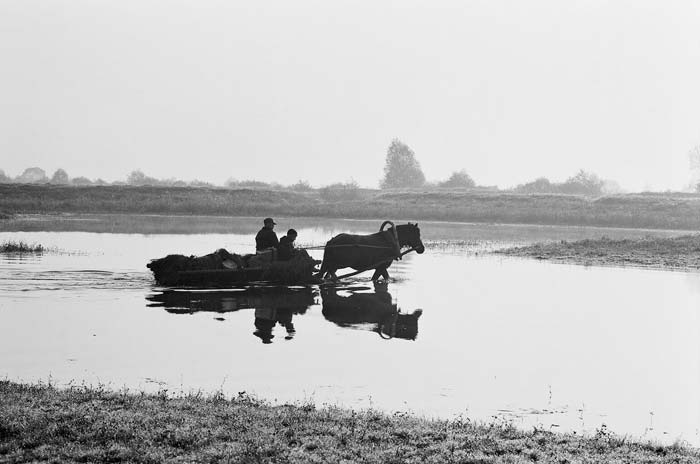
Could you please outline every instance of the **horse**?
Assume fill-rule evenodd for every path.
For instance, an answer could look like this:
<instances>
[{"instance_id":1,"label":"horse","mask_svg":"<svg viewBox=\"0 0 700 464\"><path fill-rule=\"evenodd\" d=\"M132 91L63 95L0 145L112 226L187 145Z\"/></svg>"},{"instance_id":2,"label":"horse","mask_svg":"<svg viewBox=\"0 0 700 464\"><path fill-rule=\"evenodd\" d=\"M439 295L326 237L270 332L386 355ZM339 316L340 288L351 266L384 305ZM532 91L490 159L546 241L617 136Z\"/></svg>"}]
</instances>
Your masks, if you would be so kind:
<instances>
[{"instance_id":1,"label":"horse","mask_svg":"<svg viewBox=\"0 0 700 464\"><path fill-rule=\"evenodd\" d=\"M356 292L351 289L346 289L324 286L321 291L322 303L322 314L327 320L341 327L353 328L373 331L385 339L397 338L409 340L415 340L418 333L418 320L422 313L422 309L417 309L411 313L403 313L392 300L392 296L388 291L386 282L382 283L375 282L375 293ZM339 295L337 291L349 292L349 296Z\"/></svg>"},{"instance_id":2,"label":"horse","mask_svg":"<svg viewBox=\"0 0 700 464\"><path fill-rule=\"evenodd\" d=\"M381 277L385 280L390 279L387 270L393 260L401 257L401 247L412 247L417 253L421 254L426 250L421 240L418 224L406 224L395 226L387 220L378 233L366 235L361 235L342 233L330 239L325 246L322 265L317 276L323 278L330 275L334 280L338 280L335 273L338 269L348 267L360 271L375 269L372 280L376 281ZM387 223L392 225L388 230L382 230Z\"/></svg>"}]
</instances>

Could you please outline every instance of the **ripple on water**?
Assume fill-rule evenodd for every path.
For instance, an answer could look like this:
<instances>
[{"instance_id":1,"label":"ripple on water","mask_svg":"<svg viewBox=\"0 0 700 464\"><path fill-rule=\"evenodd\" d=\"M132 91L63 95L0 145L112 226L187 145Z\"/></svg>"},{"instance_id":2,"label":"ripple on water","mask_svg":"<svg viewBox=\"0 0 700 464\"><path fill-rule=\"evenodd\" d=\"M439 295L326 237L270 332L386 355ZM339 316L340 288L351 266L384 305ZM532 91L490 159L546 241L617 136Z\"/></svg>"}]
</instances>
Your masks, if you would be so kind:
<instances>
[{"instance_id":1,"label":"ripple on water","mask_svg":"<svg viewBox=\"0 0 700 464\"><path fill-rule=\"evenodd\" d=\"M3 291L8 292L18 291L23 292L42 290L47 291L85 289L133 289L144 288L152 284L153 280L150 274L143 272L114 272L99 270L84 269L80 270L29 270L13 267L5 267L0 272L0 279L3 283Z\"/></svg>"}]
</instances>

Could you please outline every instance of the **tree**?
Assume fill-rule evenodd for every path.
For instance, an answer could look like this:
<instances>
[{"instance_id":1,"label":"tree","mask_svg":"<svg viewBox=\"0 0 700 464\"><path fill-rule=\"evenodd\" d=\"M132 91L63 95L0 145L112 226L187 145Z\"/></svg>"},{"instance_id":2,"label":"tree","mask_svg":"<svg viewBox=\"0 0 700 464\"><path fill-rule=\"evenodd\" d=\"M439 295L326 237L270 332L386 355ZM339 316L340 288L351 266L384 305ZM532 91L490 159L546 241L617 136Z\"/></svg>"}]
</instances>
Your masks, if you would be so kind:
<instances>
[{"instance_id":1,"label":"tree","mask_svg":"<svg viewBox=\"0 0 700 464\"><path fill-rule=\"evenodd\" d=\"M48 178L44 170L40 168L36 167L28 168L16 179L16 182L21 183L44 183L48 182Z\"/></svg>"},{"instance_id":2,"label":"tree","mask_svg":"<svg viewBox=\"0 0 700 464\"><path fill-rule=\"evenodd\" d=\"M602 192L604 181L595 174L580 170L576 175L568 179L561 186L562 193L592 195L600 195Z\"/></svg>"},{"instance_id":3,"label":"tree","mask_svg":"<svg viewBox=\"0 0 700 464\"><path fill-rule=\"evenodd\" d=\"M384 176L381 182L381 188L403 188L420 187L425 184L425 176L421 168L419 163L415 157L415 153L405 144L398 139L394 139L388 148L384 170Z\"/></svg>"},{"instance_id":4,"label":"tree","mask_svg":"<svg viewBox=\"0 0 700 464\"><path fill-rule=\"evenodd\" d=\"M135 170L130 173L127 179L127 184L137 186L142 186L146 185L155 186L161 184L158 180L149 176L146 176L143 172L139 170Z\"/></svg>"},{"instance_id":5,"label":"tree","mask_svg":"<svg viewBox=\"0 0 700 464\"><path fill-rule=\"evenodd\" d=\"M50 181L51 184L68 184L69 182L69 177L67 173L64 169L58 168L54 173Z\"/></svg>"},{"instance_id":6,"label":"tree","mask_svg":"<svg viewBox=\"0 0 700 464\"><path fill-rule=\"evenodd\" d=\"M469 176L465 170L453 172L451 176L446 180L442 182L438 183L438 187L451 188L472 188L476 186L475 181Z\"/></svg>"},{"instance_id":7,"label":"tree","mask_svg":"<svg viewBox=\"0 0 700 464\"><path fill-rule=\"evenodd\" d=\"M9 176L8 177L2 169L0 169L0 183L10 183L12 180Z\"/></svg>"}]
</instances>

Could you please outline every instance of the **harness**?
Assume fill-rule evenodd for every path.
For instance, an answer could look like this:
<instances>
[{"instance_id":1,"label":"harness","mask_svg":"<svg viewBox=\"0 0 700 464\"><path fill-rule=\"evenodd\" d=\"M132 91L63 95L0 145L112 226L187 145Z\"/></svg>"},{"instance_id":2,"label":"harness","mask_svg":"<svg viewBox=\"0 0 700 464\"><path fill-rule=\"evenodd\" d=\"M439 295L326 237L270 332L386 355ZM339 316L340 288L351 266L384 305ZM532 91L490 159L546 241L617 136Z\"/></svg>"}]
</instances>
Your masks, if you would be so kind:
<instances>
[{"instance_id":1,"label":"harness","mask_svg":"<svg viewBox=\"0 0 700 464\"><path fill-rule=\"evenodd\" d=\"M347 247L364 248L385 249L389 249L393 251L393 256L381 260L364 269L348 273L337 277L338 280L356 275L371 269L375 269L382 264L389 263L394 260L400 260L406 254L415 250L414 246L401 253L401 246L399 242L397 228L392 221L386 220L382 224L378 232L390 232L384 230L387 225L390 225L393 230L393 234L386 234L390 240L391 244L390 246L385 246L361 244L346 244L305 247L305 249L317 249L334 248Z\"/></svg>"},{"instance_id":2,"label":"harness","mask_svg":"<svg viewBox=\"0 0 700 464\"><path fill-rule=\"evenodd\" d=\"M394 252L394 256L392 259L400 260L407 252L401 253L401 247L399 242L397 230L393 222L388 220L381 224L379 231L382 232L389 232L384 230L385 226L389 224L393 230L393 234L387 234L388 238L390 238L391 245L389 246L374 245L351 243L353 244L324 245L305 247L303 248L309 250L314 250L330 248L342 248L346 247L361 248L384 249L392 249ZM412 251L412 249L407 251Z\"/></svg>"}]
</instances>

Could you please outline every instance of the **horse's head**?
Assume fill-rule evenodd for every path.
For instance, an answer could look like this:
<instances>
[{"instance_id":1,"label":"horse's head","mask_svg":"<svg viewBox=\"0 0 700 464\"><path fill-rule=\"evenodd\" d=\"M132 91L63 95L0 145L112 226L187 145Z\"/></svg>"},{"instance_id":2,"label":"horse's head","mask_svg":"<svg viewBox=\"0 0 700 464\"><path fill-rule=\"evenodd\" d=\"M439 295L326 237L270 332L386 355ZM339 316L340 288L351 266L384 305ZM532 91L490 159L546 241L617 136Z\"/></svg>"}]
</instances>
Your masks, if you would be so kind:
<instances>
[{"instance_id":1,"label":"horse's head","mask_svg":"<svg viewBox=\"0 0 700 464\"><path fill-rule=\"evenodd\" d=\"M416 309L413 313L405 314L398 311L388 316L380 321L376 330L382 338L386 339L397 338L409 340L415 340L418 333L418 319L422 313L422 309Z\"/></svg>"},{"instance_id":2,"label":"horse's head","mask_svg":"<svg viewBox=\"0 0 700 464\"><path fill-rule=\"evenodd\" d=\"M422 254L426 250L421 240L420 234L420 230L417 223L413 224L409 222L408 224L396 226L399 243L401 247L408 246L414 248L418 254Z\"/></svg>"}]
</instances>

